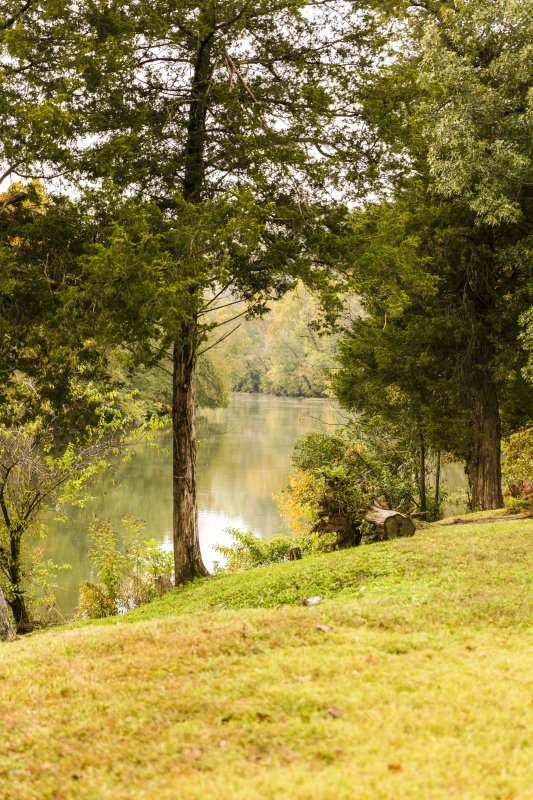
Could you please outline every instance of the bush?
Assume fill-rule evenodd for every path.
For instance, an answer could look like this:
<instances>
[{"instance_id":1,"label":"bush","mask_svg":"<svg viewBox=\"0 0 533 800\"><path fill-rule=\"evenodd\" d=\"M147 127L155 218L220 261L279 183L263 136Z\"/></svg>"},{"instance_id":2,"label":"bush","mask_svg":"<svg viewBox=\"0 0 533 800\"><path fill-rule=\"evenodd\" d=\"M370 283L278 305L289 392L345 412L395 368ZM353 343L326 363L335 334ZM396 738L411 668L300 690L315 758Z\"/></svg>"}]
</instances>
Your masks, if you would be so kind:
<instances>
[{"instance_id":1,"label":"bush","mask_svg":"<svg viewBox=\"0 0 533 800\"><path fill-rule=\"evenodd\" d=\"M234 541L231 545L217 545L212 548L226 558L226 566L221 568L217 564L216 571L235 572L256 567L287 561L289 550L294 547L300 547L303 556L319 552L324 550L327 543L324 538L311 533L294 536L280 534L267 541L251 531L242 531L230 528L226 531Z\"/></svg>"},{"instance_id":2,"label":"bush","mask_svg":"<svg viewBox=\"0 0 533 800\"><path fill-rule=\"evenodd\" d=\"M408 511L414 507L417 488L413 476L413 467L409 454L400 448L394 440L389 440L384 436L364 439L356 437L354 427L347 427L339 433L333 434L312 432L297 440L293 455L294 475L289 477L289 485L276 500L281 514L287 521L291 531L299 535L309 535L326 511L331 509L358 522L361 541L368 541L370 534L363 522L363 517L372 502L376 500L389 507ZM324 546L331 544L331 534Z\"/></svg>"},{"instance_id":3,"label":"bush","mask_svg":"<svg viewBox=\"0 0 533 800\"><path fill-rule=\"evenodd\" d=\"M156 596L155 579L158 575L165 575L171 578L173 571L173 555L165 551L155 539L141 540L144 522L135 519L130 515L126 515L121 518L121 529L118 533L107 518L90 524L89 533L92 544L89 551L91 562L98 572L99 584L84 582L80 583L80 603L77 611L82 617L92 619L110 616L127 611L151 601Z\"/></svg>"},{"instance_id":4,"label":"bush","mask_svg":"<svg viewBox=\"0 0 533 800\"><path fill-rule=\"evenodd\" d=\"M521 480L529 481L533 481L533 427L525 427L510 436L503 442L503 473L505 478L512 483L517 483Z\"/></svg>"}]
</instances>

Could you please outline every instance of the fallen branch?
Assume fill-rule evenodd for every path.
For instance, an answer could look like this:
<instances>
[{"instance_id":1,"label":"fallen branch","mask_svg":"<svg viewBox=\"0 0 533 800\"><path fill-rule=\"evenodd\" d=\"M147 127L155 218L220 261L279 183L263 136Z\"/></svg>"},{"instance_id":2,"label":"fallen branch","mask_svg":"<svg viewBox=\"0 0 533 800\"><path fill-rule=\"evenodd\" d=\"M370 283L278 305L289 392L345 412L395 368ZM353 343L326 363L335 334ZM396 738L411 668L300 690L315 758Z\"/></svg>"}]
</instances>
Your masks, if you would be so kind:
<instances>
[{"instance_id":1,"label":"fallen branch","mask_svg":"<svg viewBox=\"0 0 533 800\"><path fill-rule=\"evenodd\" d=\"M456 518L450 521L437 523L441 526L447 526L463 524L470 524L489 523L503 521L508 521L533 518L533 510L516 514L470 519L460 519Z\"/></svg>"}]
</instances>

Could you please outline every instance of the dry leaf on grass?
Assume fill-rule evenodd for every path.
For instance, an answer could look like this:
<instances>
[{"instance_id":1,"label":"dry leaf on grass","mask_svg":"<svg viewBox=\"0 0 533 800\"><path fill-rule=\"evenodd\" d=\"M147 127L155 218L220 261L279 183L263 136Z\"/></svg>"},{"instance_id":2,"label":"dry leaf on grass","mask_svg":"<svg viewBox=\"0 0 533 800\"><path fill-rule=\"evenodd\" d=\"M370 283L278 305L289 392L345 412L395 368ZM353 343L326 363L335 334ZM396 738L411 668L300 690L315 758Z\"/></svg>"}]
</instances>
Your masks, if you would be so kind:
<instances>
[{"instance_id":1,"label":"dry leaf on grass","mask_svg":"<svg viewBox=\"0 0 533 800\"><path fill-rule=\"evenodd\" d=\"M316 629L326 633L330 632L332 629L331 627L325 624L317 624L315 627Z\"/></svg>"},{"instance_id":2,"label":"dry leaf on grass","mask_svg":"<svg viewBox=\"0 0 533 800\"><path fill-rule=\"evenodd\" d=\"M335 706L330 706L328 709L328 713L334 718L339 718L343 716L343 711L338 708Z\"/></svg>"},{"instance_id":3,"label":"dry leaf on grass","mask_svg":"<svg viewBox=\"0 0 533 800\"><path fill-rule=\"evenodd\" d=\"M399 773L403 772L403 768L402 765L398 764L388 764L388 770L392 772Z\"/></svg>"},{"instance_id":4,"label":"dry leaf on grass","mask_svg":"<svg viewBox=\"0 0 533 800\"><path fill-rule=\"evenodd\" d=\"M202 755L202 751L198 748L185 748L183 751L183 757L188 761L193 761L199 759Z\"/></svg>"}]
</instances>

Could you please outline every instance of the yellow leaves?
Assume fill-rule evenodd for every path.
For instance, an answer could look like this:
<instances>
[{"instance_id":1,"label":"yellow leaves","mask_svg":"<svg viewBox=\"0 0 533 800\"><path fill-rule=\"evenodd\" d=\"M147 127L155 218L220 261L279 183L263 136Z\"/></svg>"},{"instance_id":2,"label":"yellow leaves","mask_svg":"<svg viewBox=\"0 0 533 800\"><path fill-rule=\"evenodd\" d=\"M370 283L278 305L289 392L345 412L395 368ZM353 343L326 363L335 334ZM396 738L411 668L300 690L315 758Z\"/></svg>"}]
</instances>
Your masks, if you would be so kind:
<instances>
[{"instance_id":1,"label":"yellow leaves","mask_svg":"<svg viewBox=\"0 0 533 800\"><path fill-rule=\"evenodd\" d=\"M274 497L279 510L280 514L287 523L289 532L296 536L309 534L316 520L315 514L310 505L319 498L323 489L323 480L317 476L294 467L294 474L288 475L289 485L280 495Z\"/></svg>"}]
</instances>

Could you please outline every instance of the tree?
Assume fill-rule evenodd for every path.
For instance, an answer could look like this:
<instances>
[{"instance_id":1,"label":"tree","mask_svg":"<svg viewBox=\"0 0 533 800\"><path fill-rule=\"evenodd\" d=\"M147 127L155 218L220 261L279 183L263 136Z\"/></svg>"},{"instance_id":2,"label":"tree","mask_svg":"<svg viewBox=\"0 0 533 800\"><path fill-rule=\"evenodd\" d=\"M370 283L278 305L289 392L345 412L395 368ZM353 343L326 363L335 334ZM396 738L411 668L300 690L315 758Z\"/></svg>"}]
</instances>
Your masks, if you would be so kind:
<instances>
[{"instance_id":1,"label":"tree","mask_svg":"<svg viewBox=\"0 0 533 800\"><path fill-rule=\"evenodd\" d=\"M28 606L28 591L31 580L27 557L28 538L42 527L44 514L52 508L57 515L66 504L83 505L88 501L90 487L102 471L111 468L111 459L124 451L124 447L139 441L147 433L147 429L131 429L132 419L121 415L114 404L116 398L103 396L94 389L79 387L71 392L79 410L84 409L99 420L96 425L86 424L76 430L72 430L70 414L56 411L48 401L41 401L38 413L32 405L32 418L28 419L27 412L19 398L15 403L10 417L19 421L10 427L0 426L0 571L1 581L19 633L30 631L33 625Z\"/></svg>"},{"instance_id":2,"label":"tree","mask_svg":"<svg viewBox=\"0 0 533 800\"><path fill-rule=\"evenodd\" d=\"M500 256L508 247L514 231L495 231L477 223L466 204L429 195L427 184L412 179L397 194L396 200L371 209L357 218L359 248L352 244L355 260L380 259L392 270L400 255L413 266L399 282L395 300L390 303L385 292L381 297L370 291L362 301L369 317L355 323L340 349L343 367L336 380L336 388L342 401L350 408L381 414L393 425L409 426L411 439L420 443L421 461L424 455L424 442L437 451L449 452L466 463L473 508L494 508L502 505L500 451L502 431L500 413L503 409L506 434L525 423L533 413L532 401L520 371L525 359L517 343L518 321L528 297L516 283L517 275ZM404 245L408 240L415 247L409 254ZM416 270L419 274L417 282L411 279Z\"/></svg>"},{"instance_id":3,"label":"tree","mask_svg":"<svg viewBox=\"0 0 533 800\"><path fill-rule=\"evenodd\" d=\"M106 377L106 353L95 348L94 338L87 334L88 325L83 329L64 311L68 289L79 284L80 276L79 257L92 233L90 227L83 229L74 205L66 198L49 198L38 181L24 185L15 183L0 198L0 333L3 339L0 354L0 421L10 426L9 413L17 406L12 402L21 392L28 419L44 399L58 410L69 408L73 425L77 424L73 388L79 381L102 380Z\"/></svg>"},{"instance_id":4,"label":"tree","mask_svg":"<svg viewBox=\"0 0 533 800\"><path fill-rule=\"evenodd\" d=\"M244 300L253 314L263 311L271 298L282 295L299 278L315 288L326 284L334 260L324 246L331 223L325 211L333 189L348 177L359 192L378 150L359 123L353 89L371 67L372 53L368 44L376 29L376 19L363 8L332 0L317 4L294 0L212 3L158 2L149 5L122 0L110 8L108 4L82 3L76 13L84 38L84 49L75 66L83 88L70 98L70 114L77 128L69 143L68 159L79 175L96 183L111 181L119 196L100 209L100 246L86 262L85 285L91 288L87 305L98 310L105 334L131 346L140 360L146 362L146 343L157 343L155 356L170 345L173 350L173 493L175 570L177 583L205 574L198 541L196 493L195 416L195 370L205 333L210 330L209 314L231 289L231 301Z\"/></svg>"},{"instance_id":5,"label":"tree","mask_svg":"<svg viewBox=\"0 0 533 800\"><path fill-rule=\"evenodd\" d=\"M363 116L378 128L383 139L389 143L388 171L394 188L394 202L385 202L375 214L382 222L363 224L363 234L371 239L350 239L350 246L358 252L356 270L362 293L376 292L368 307L384 326L401 303L390 299L390 284L377 285L367 268L370 259L397 282L405 270L404 254L413 271L437 280L435 300L425 300L410 282L399 280L399 298L414 307L404 315L396 331L402 338L418 313L433 319L434 335L421 340L433 349L452 319L456 330L455 348L441 347L445 376L454 375L462 407L469 410L471 428L467 447L454 446L466 460L473 504L477 509L502 506L500 453L502 401L506 406L508 424L517 424L518 405L511 395L523 400L522 423L532 411L519 374L525 360L517 342L519 319L531 300L531 146L529 137L523 135L531 83L529 52L531 20L523 3L497 2L489 4L444 2L396 6L399 53L366 87ZM414 342L414 354L421 348Z\"/></svg>"}]
</instances>

